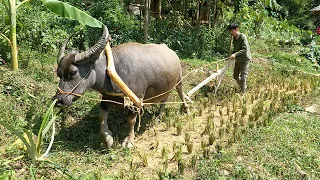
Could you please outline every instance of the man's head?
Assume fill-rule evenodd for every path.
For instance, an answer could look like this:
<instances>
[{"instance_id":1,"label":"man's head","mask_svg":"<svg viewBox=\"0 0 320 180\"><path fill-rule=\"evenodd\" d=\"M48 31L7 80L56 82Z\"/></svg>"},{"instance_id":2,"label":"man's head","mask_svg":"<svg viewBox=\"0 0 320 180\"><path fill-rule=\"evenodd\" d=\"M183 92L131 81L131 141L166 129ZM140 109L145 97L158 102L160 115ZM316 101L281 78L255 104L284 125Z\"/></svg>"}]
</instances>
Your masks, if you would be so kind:
<instances>
[{"instance_id":1,"label":"man's head","mask_svg":"<svg viewBox=\"0 0 320 180\"><path fill-rule=\"evenodd\" d=\"M229 25L228 28L228 29L230 33L233 37L237 37L239 33L238 24L234 23L233 23Z\"/></svg>"}]
</instances>

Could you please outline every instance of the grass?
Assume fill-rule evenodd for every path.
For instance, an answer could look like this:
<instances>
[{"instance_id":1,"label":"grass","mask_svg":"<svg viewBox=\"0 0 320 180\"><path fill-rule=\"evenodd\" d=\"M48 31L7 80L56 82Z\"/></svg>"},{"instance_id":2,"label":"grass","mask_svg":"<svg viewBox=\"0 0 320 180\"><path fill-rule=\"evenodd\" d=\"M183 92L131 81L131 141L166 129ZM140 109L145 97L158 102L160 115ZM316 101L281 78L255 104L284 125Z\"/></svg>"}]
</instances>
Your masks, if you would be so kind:
<instances>
[{"instance_id":1,"label":"grass","mask_svg":"<svg viewBox=\"0 0 320 180\"><path fill-rule=\"evenodd\" d=\"M263 127L255 130L251 130L243 137L241 141L235 144L230 148L224 150L208 160L203 160L199 166L199 179L218 179L222 178L231 179L235 178L246 179L256 179L260 178L265 179L275 178L282 179L301 179L305 178L312 179L320 179L320 159L319 155L320 143L320 117L302 112L296 113L284 113L277 116L269 127Z\"/></svg>"},{"instance_id":2,"label":"grass","mask_svg":"<svg viewBox=\"0 0 320 180\"><path fill-rule=\"evenodd\" d=\"M268 53L266 57L273 62L277 66L280 68L287 69L285 68L290 67L291 70L297 70L311 72L316 73L320 71L315 70L312 63L307 59L304 57L300 56L297 54L286 52L270 52L272 53Z\"/></svg>"}]
</instances>

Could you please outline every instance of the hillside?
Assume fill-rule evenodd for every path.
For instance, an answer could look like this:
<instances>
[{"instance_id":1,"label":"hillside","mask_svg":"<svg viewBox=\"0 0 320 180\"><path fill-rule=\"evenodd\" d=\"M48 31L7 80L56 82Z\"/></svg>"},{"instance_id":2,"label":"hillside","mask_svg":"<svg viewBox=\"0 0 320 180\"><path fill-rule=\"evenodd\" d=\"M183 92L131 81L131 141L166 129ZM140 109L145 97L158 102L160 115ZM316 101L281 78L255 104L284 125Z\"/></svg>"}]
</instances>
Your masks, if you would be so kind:
<instances>
[{"instance_id":1,"label":"hillside","mask_svg":"<svg viewBox=\"0 0 320 180\"><path fill-rule=\"evenodd\" d=\"M193 98L194 102L190 105L191 114L179 114L179 105L167 105L166 114L160 122L155 120L155 115L159 111L158 106L150 106L145 108L141 121L141 129L137 133L135 148L129 150L121 148L120 145L126 133L125 114L120 110L113 110L109 118L110 128L116 140L114 148L107 152L103 147L99 135L98 110L98 102L83 98L76 102L74 106L61 112L57 123L57 129L53 146L48 158L52 163L39 163L30 165L30 161L24 151L13 144L17 138L0 125L0 138L0 177L11 177L20 179L37 178L58 179L116 179L143 179L166 178L173 179L238 178L263 178L275 177L279 178L308 177L315 180L320 177L319 170L319 128L320 84L319 77L308 61L298 56L288 53L278 53L268 55L260 55L251 62L248 84L248 92L244 94L237 93L236 85L229 70L222 82L216 97L212 96L215 82L211 82L197 92ZM38 131L43 114L48 107L58 81L51 67L43 66L37 70L38 64L34 64L34 71L11 71L4 67L0 68L0 96L2 113L0 119L9 123L19 130L23 128L32 128L34 132ZM199 71L189 74L184 80L184 91L186 92L207 77L215 68L214 64L196 59L187 59L182 62L184 75L199 67ZM89 91L84 97L100 98L97 93ZM179 101L178 95L174 91L169 101ZM222 61L220 67L224 66ZM24 153L24 157L19 156Z\"/></svg>"}]
</instances>

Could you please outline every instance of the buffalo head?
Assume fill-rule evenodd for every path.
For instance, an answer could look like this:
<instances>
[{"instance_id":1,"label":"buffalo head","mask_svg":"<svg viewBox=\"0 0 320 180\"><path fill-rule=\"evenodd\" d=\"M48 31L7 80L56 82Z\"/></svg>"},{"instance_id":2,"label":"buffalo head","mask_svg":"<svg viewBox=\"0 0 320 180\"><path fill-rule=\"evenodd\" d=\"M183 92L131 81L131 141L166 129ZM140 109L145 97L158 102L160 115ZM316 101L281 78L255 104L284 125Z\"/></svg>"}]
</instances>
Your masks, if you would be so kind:
<instances>
[{"instance_id":1,"label":"buffalo head","mask_svg":"<svg viewBox=\"0 0 320 180\"><path fill-rule=\"evenodd\" d=\"M66 46L71 37L67 38L61 46L58 56L57 61L58 65L57 74L60 79L59 85L59 89L54 97L54 98L58 100L56 105L60 107L69 106L79 97L76 95L81 95L88 89L94 85L96 79L95 66L95 61L99 58L100 54L104 49L106 45L108 38L109 33L107 28L103 25L103 33L101 37L97 43L86 51L79 53L74 51L66 55L64 54Z\"/></svg>"}]
</instances>

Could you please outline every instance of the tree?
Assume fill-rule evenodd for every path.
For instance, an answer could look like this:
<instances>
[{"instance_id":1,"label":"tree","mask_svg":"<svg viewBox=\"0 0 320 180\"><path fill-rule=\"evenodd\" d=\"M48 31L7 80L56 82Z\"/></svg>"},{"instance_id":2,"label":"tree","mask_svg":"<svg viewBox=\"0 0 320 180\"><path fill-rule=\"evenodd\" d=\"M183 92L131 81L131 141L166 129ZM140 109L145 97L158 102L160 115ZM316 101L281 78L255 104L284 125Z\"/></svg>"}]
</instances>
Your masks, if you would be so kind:
<instances>
[{"instance_id":1,"label":"tree","mask_svg":"<svg viewBox=\"0 0 320 180\"><path fill-rule=\"evenodd\" d=\"M289 1L285 0L277 0L278 4L279 4L284 7L283 8L281 12L281 13L283 17L288 19L289 21L295 25L304 29L314 29L314 25L312 25L316 22L316 18L311 16L310 10L314 7L319 5L319 1L311 0L293 0Z\"/></svg>"}]
</instances>

